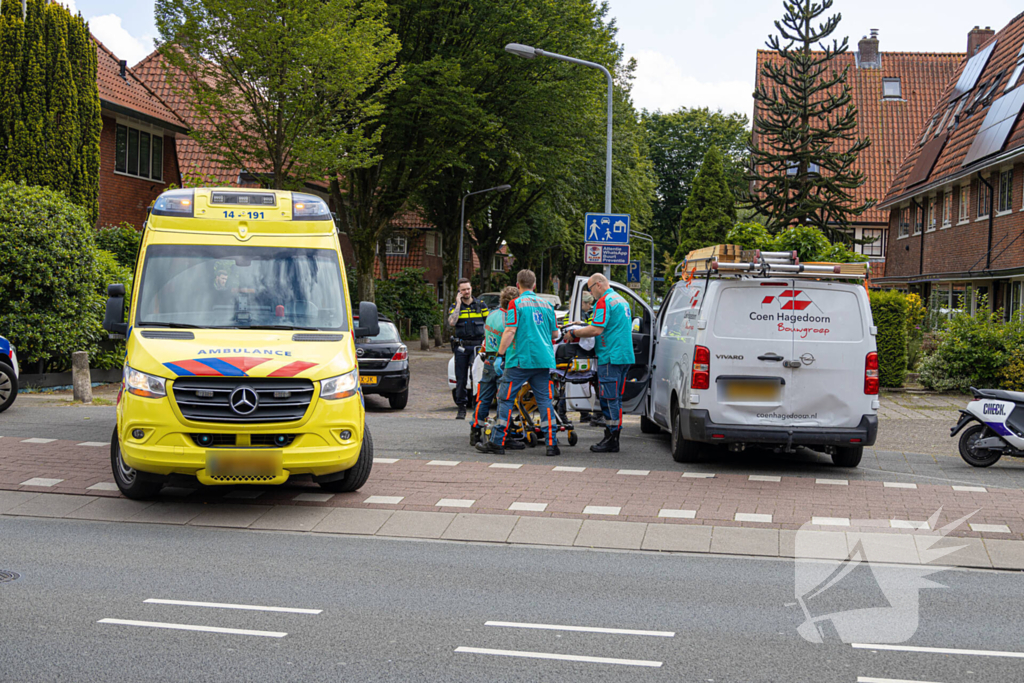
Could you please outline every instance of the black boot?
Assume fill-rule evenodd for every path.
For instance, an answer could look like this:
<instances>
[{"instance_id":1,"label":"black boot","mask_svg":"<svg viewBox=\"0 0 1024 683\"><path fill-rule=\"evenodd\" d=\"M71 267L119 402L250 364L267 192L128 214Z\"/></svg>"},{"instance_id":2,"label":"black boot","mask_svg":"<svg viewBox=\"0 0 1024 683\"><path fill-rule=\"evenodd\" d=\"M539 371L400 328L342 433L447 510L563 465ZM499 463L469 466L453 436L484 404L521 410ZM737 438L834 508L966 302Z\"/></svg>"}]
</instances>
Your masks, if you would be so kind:
<instances>
[{"instance_id":1,"label":"black boot","mask_svg":"<svg viewBox=\"0 0 1024 683\"><path fill-rule=\"evenodd\" d=\"M618 433L617 431L613 433L610 429L605 428L605 434L603 439L598 443L591 446L589 451L599 453L616 453L619 451L618 444Z\"/></svg>"},{"instance_id":2,"label":"black boot","mask_svg":"<svg viewBox=\"0 0 1024 683\"><path fill-rule=\"evenodd\" d=\"M527 447L523 442L514 438L509 437L505 446L508 450L523 450Z\"/></svg>"},{"instance_id":3,"label":"black boot","mask_svg":"<svg viewBox=\"0 0 1024 683\"><path fill-rule=\"evenodd\" d=\"M470 442L470 446L475 446L475 444L481 440L482 428L478 427L471 427Z\"/></svg>"},{"instance_id":4,"label":"black boot","mask_svg":"<svg viewBox=\"0 0 1024 683\"><path fill-rule=\"evenodd\" d=\"M491 454L504 455L505 450L501 445L496 445L488 440L486 441L479 441L475 444L475 448L482 453Z\"/></svg>"},{"instance_id":5,"label":"black boot","mask_svg":"<svg viewBox=\"0 0 1024 683\"><path fill-rule=\"evenodd\" d=\"M461 420L466 419L466 408L463 406L459 406L457 414L456 419Z\"/></svg>"},{"instance_id":6,"label":"black boot","mask_svg":"<svg viewBox=\"0 0 1024 683\"><path fill-rule=\"evenodd\" d=\"M561 454L558 445L552 445L547 447L546 451L546 455L550 457L554 456L558 456Z\"/></svg>"}]
</instances>

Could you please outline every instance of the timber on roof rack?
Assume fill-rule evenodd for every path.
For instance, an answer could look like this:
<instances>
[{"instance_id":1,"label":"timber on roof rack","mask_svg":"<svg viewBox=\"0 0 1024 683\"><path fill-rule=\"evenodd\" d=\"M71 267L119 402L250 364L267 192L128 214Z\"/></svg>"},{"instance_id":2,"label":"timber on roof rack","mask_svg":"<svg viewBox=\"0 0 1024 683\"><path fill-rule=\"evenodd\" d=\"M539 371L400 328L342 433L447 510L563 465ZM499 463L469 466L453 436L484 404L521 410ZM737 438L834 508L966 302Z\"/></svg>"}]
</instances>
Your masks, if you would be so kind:
<instances>
[{"instance_id":1,"label":"timber on roof rack","mask_svg":"<svg viewBox=\"0 0 1024 683\"><path fill-rule=\"evenodd\" d=\"M717 245L693 251L675 268L675 277L681 277L688 272L694 277L720 276L725 275L764 277L781 276L792 277L846 279L864 279L867 275L867 263L825 263L817 262L801 263L796 252L772 252L757 250L741 250L735 245Z\"/></svg>"}]
</instances>

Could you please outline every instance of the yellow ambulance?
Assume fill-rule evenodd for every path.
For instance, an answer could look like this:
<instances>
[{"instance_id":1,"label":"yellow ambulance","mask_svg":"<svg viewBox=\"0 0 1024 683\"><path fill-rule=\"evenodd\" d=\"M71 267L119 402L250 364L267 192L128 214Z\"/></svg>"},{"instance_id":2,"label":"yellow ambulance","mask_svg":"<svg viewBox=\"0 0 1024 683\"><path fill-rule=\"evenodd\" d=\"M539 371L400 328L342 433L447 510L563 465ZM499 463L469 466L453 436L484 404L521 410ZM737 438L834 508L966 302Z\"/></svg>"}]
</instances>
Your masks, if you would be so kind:
<instances>
[{"instance_id":1,"label":"yellow ambulance","mask_svg":"<svg viewBox=\"0 0 1024 683\"><path fill-rule=\"evenodd\" d=\"M354 338L379 334L377 307L368 301L359 304L358 327L353 327L344 264L334 220L325 201L314 195L285 191L198 188L166 191L154 202L143 231L126 318L124 284L109 284L104 329L128 339L115 431L111 440L111 464L117 488L128 498L151 498L172 478L186 477L206 485L279 484L299 475L308 475L328 492L348 492L360 488L368 478L373 462L373 442L365 424Z\"/></svg>"}]
</instances>

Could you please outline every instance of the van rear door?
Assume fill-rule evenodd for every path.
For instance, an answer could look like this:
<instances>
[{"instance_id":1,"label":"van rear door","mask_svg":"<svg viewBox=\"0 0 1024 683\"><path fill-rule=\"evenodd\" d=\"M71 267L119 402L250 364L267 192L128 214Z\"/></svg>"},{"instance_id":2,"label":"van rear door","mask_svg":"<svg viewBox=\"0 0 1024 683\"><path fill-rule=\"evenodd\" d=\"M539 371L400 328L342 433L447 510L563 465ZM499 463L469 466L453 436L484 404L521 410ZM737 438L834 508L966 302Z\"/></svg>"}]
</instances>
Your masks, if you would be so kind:
<instances>
[{"instance_id":1,"label":"van rear door","mask_svg":"<svg viewBox=\"0 0 1024 683\"><path fill-rule=\"evenodd\" d=\"M783 293L779 321L793 334L792 372L785 409L792 418L787 424L841 427L856 427L864 415L872 412L871 403L875 397L864 394L864 369L867 353L875 349L869 340L868 298L862 286L828 281L796 280L791 291Z\"/></svg>"},{"instance_id":2,"label":"van rear door","mask_svg":"<svg viewBox=\"0 0 1024 683\"><path fill-rule=\"evenodd\" d=\"M717 296L709 297L714 303L714 309L709 315L709 332L704 338L710 353L710 400L705 404L713 421L720 424L780 424L779 417L786 412L785 406L792 391L792 371L786 363L793 351L793 332L778 322L779 296L792 289L792 280L774 279L770 280L721 280Z\"/></svg>"}]
</instances>

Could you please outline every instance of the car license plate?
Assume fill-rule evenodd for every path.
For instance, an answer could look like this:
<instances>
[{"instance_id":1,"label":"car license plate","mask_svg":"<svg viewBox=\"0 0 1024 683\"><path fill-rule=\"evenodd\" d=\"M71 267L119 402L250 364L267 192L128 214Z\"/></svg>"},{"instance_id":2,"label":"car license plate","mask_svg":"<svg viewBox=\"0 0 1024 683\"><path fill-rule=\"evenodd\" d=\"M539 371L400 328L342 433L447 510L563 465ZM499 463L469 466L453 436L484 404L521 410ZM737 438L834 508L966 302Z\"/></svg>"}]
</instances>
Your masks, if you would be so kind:
<instances>
[{"instance_id":1,"label":"car license plate","mask_svg":"<svg viewBox=\"0 0 1024 683\"><path fill-rule=\"evenodd\" d=\"M767 379L765 380L725 380L722 384L722 397L725 401L736 402L754 402L763 403L778 402L782 395L782 385L779 379Z\"/></svg>"},{"instance_id":2,"label":"car license plate","mask_svg":"<svg viewBox=\"0 0 1024 683\"><path fill-rule=\"evenodd\" d=\"M376 385L378 382L378 377L370 375L360 375L359 381L361 385Z\"/></svg>"},{"instance_id":3,"label":"car license plate","mask_svg":"<svg viewBox=\"0 0 1024 683\"><path fill-rule=\"evenodd\" d=\"M206 462L208 474L212 476L275 476L282 471L282 451L270 450L252 450L242 451L218 450L216 451L207 451Z\"/></svg>"}]
</instances>

